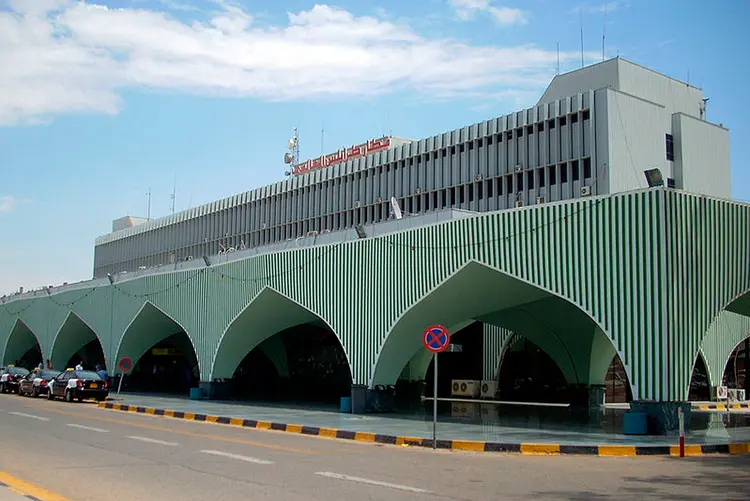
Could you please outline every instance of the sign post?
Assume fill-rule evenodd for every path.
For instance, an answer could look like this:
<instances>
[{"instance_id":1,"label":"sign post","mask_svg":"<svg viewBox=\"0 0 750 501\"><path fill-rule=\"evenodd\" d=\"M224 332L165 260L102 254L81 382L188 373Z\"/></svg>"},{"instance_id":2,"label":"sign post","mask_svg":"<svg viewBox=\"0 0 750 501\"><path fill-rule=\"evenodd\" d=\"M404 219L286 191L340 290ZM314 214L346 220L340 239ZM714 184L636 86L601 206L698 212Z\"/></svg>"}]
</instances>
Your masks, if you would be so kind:
<instances>
[{"instance_id":1,"label":"sign post","mask_svg":"<svg viewBox=\"0 0 750 501\"><path fill-rule=\"evenodd\" d=\"M122 357L118 363L118 367L121 372L121 374L118 386L117 394L119 395L124 377L124 375L132 370L133 366L132 360L127 357Z\"/></svg>"},{"instance_id":2,"label":"sign post","mask_svg":"<svg viewBox=\"0 0 750 501\"><path fill-rule=\"evenodd\" d=\"M436 449L437 441L436 435L438 391L438 353L447 349L450 343L450 336L448 330L441 325L433 325L424 330L422 339L424 346L433 353L434 376L433 387L433 437L432 441L433 449Z\"/></svg>"}]
</instances>

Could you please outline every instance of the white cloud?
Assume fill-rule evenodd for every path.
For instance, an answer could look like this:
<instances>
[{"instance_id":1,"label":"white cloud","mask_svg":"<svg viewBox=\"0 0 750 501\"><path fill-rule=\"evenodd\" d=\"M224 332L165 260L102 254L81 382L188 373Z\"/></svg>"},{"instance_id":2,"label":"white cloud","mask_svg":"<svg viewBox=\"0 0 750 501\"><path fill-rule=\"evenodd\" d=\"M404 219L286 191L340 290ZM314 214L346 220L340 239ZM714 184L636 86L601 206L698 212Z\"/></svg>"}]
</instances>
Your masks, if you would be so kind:
<instances>
[{"instance_id":1,"label":"white cloud","mask_svg":"<svg viewBox=\"0 0 750 501\"><path fill-rule=\"evenodd\" d=\"M527 24L528 20L525 14L522 10L513 8L494 6L491 0L450 0L451 5L454 7L459 18L463 20L467 20L471 19L475 12L485 12L492 16L500 25Z\"/></svg>"},{"instance_id":2,"label":"white cloud","mask_svg":"<svg viewBox=\"0 0 750 501\"><path fill-rule=\"evenodd\" d=\"M407 89L432 97L452 96L456 93L537 90L546 83L555 65L555 53L530 46L502 47L472 46L454 40L425 38L408 26L377 17L357 16L338 8L320 4L304 11L289 13L285 26L256 27L253 17L236 5L217 0L217 12L207 21L175 19L168 12L135 8L112 9L105 6L70 0L11 0L10 11L0 11L0 113L0 125L47 121L61 113L117 113L122 105L119 92L128 89L144 89L276 100L377 95ZM461 0L469 8L496 9L496 16L508 22L518 17L482 0ZM576 59L577 53L561 53L561 60Z\"/></svg>"},{"instance_id":3,"label":"white cloud","mask_svg":"<svg viewBox=\"0 0 750 501\"><path fill-rule=\"evenodd\" d=\"M14 211L15 206L15 198L12 196L0 196L0 213L6 213Z\"/></svg>"}]
</instances>

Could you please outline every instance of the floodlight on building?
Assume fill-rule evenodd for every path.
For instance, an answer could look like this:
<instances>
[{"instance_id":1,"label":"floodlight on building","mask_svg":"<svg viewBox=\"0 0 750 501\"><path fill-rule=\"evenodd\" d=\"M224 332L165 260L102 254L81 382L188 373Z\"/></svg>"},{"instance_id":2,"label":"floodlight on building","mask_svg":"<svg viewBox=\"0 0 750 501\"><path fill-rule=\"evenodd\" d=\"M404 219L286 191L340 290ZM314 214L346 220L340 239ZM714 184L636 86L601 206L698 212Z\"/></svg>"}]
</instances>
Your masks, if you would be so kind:
<instances>
[{"instance_id":1,"label":"floodlight on building","mask_svg":"<svg viewBox=\"0 0 750 501\"><path fill-rule=\"evenodd\" d=\"M107 277L111 285L114 284L115 279L114 278L111 274L107 273Z\"/></svg>"},{"instance_id":2,"label":"floodlight on building","mask_svg":"<svg viewBox=\"0 0 750 501\"><path fill-rule=\"evenodd\" d=\"M645 176L649 187L654 187L663 186L664 182L663 177L661 172L659 168L655 168L644 171Z\"/></svg>"},{"instance_id":3,"label":"floodlight on building","mask_svg":"<svg viewBox=\"0 0 750 501\"><path fill-rule=\"evenodd\" d=\"M355 228L358 238L361 239L367 238L367 234L362 224L358 224Z\"/></svg>"}]
</instances>

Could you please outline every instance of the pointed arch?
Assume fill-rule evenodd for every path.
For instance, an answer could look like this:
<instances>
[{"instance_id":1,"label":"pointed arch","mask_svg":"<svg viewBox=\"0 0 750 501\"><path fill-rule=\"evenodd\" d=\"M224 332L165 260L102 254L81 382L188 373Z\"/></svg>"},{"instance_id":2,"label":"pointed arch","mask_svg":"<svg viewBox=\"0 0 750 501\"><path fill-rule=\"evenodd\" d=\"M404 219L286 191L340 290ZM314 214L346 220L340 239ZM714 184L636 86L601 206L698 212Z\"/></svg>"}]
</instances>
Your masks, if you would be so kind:
<instances>
[{"instance_id":1,"label":"pointed arch","mask_svg":"<svg viewBox=\"0 0 750 501\"><path fill-rule=\"evenodd\" d=\"M44 356L41 343L37 335L18 317L15 322L13 327L5 343L2 361L3 364L11 364L20 359L28 352L36 347L39 351L40 355L43 360Z\"/></svg>"},{"instance_id":2,"label":"pointed arch","mask_svg":"<svg viewBox=\"0 0 750 501\"><path fill-rule=\"evenodd\" d=\"M95 363L106 363L103 344L94 330L79 316L75 313L71 311L66 318L63 324L55 335L49 357L52 362L54 368L64 368L70 358L93 341L97 343L101 353L102 361L97 360ZM92 361L87 361L88 364L92 364Z\"/></svg>"},{"instance_id":3,"label":"pointed arch","mask_svg":"<svg viewBox=\"0 0 750 501\"><path fill-rule=\"evenodd\" d=\"M347 364L351 374L351 363L348 354L339 337L327 322L307 308L271 287L265 287L232 321L221 336L213 358L210 380L221 378L231 378L236 368L248 353L276 334L299 325L315 323L323 325L334 333L347 360ZM278 369L281 366L274 362Z\"/></svg>"},{"instance_id":4,"label":"pointed arch","mask_svg":"<svg viewBox=\"0 0 750 501\"><path fill-rule=\"evenodd\" d=\"M587 383L590 376L592 355L599 354L601 346L609 344L607 352L621 354L600 324L587 313L568 300L550 291L476 261L471 261L405 312L395 323L379 350L369 383L371 387L377 384L392 384L415 352L421 348L420 334L427 325L434 323L449 325L472 319L503 327L526 337L549 353L559 365L569 382ZM603 336L607 343L597 338ZM629 382L633 378L628 372ZM610 356L605 366L612 360ZM606 370L600 375L604 378Z\"/></svg>"},{"instance_id":5,"label":"pointed arch","mask_svg":"<svg viewBox=\"0 0 750 501\"><path fill-rule=\"evenodd\" d=\"M732 353L741 342L750 336L750 316L743 315L732 311L725 310L718 314L711 324L703 338L699 351L703 354L707 368L709 383L715 386L722 383L727 364ZM737 306L741 304L734 301L732 305ZM684 390L689 393L689 386Z\"/></svg>"},{"instance_id":6,"label":"pointed arch","mask_svg":"<svg viewBox=\"0 0 750 501\"><path fill-rule=\"evenodd\" d=\"M169 315L147 300L125 330L118 345L115 363L123 357L131 358L135 367L140 358L153 346L175 335L184 334L188 341L192 352L187 354L190 360L196 363L200 372L200 361L192 338L184 327Z\"/></svg>"}]
</instances>

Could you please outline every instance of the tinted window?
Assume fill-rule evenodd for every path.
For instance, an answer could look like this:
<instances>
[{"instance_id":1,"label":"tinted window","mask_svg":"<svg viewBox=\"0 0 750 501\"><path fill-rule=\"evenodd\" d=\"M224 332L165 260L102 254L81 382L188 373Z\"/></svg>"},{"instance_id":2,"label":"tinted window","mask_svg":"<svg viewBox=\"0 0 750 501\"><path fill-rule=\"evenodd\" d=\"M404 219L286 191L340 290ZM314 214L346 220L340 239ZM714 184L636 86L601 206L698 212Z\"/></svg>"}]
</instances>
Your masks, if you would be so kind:
<instances>
[{"instance_id":1,"label":"tinted window","mask_svg":"<svg viewBox=\"0 0 750 501\"><path fill-rule=\"evenodd\" d=\"M42 371L37 371L38 377L45 379L51 379L55 377L59 374L59 371L49 370L40 370Z\"/></svg>"},{"instance_id":2,"label":"tinted window","mask_svg":"<svg viewBox=\"0 0 750 501\"><path fill-rule=\"evenodd\" d=\"M76 371L76 377L80 379L93 380L99 380L103 379L95 372L91 371Z\"/></svg>"},{"instance_id":3,"label":"tinted window","mask_svg":"<svg viewBox=\"0 0 750 501\"><path fill-rule=\"evenodd\" d=\"M29 373L28 369L17 367L12 367L14 368L10 368L8 372L13 375L27 376Z\"/></svg>"}]
</instances>

